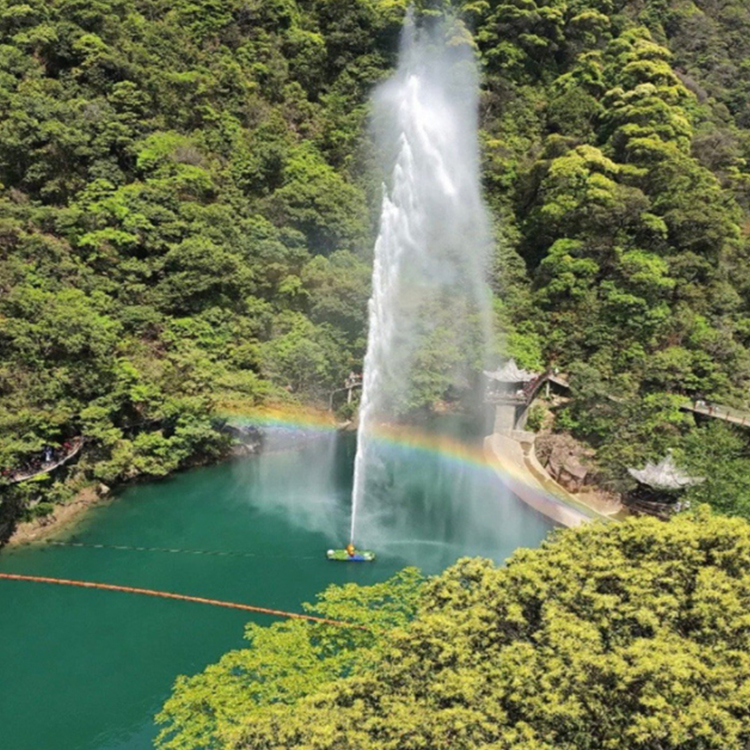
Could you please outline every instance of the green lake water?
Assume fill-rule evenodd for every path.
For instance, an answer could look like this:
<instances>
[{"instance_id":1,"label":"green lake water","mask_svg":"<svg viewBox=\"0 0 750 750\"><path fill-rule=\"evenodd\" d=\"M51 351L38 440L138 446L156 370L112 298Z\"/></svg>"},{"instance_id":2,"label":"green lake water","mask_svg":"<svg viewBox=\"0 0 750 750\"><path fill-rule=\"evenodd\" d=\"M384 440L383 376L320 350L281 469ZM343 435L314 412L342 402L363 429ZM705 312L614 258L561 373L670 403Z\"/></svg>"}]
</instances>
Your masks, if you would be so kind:
<instances>
[{"instance_id":1,"label":"green lake water","mask_svg":"<svg viewBox=\"0 0 750 750\"><path fill-rule=\"evenodd\" d=\"M72 531L59 533L52 544L39 544L0 552L0 571L94 581L156 589L296 611L330 583L381 581L405 565L416 565L431 573L439 572L462 555L482 554L501 561L519 546L536 546L553 525L513 497L504 497L498 481L489 471L421 451L394 448L388 458L394 469L393 502L378 524L378 561L371 564L330 563L323 558L326 548L346 543L354 441L328 435L296 448L180 474L163 481L133 486L108 503L92 509ZM156 733L153 720L177 675L196 673L227 650L243 646L242 633L249 613L123 593L0 580L0 749L5 750L148 750Z\"/></svg>"}]
</instances>

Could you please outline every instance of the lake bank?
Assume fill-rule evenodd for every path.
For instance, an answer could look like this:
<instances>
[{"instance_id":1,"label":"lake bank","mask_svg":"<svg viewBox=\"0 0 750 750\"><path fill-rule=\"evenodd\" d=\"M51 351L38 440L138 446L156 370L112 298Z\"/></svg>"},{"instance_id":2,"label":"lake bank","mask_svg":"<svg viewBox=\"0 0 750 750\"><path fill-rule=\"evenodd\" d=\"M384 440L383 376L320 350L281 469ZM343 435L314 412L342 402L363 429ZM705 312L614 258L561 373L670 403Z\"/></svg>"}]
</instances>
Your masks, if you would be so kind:
<instances>
[{"instance_id":1,"label":"lake bank","mask_svg":"<svg viewBox=\"0 0 750 750\"><path fill-rule=\"evenodd\" d=\"M195 454L187 464L161 477L141 475L106 485L94 479L67 501L55 503L52 511L48 514L17 523L6 540L0 542L0 555L4 549L41 541L61 531L69 529L85 517L88 510L98 503L107 501L115 492L122 492L139 483L160 481L197 467L215 465L256 455L261 452L269 453L295 449L319 436L318 430L349 430L351 423L337 424L330 413L311 407L270 406L249 411L245 417L242 409L227 410L225 428L235 419L241 428L232 431L233 442L220 457ZM242 434L249 427L253 431Z\"/></svg>"},{"instance_id":2,"label":"lake bank","mask_svg":"<svg viewBox=\"0 0 750 750\"><path fill-rule=\"evenodd\" d=\"M95 485L91 485L78 492L73 499L66 503L57 504L52 512L48 515L19 523L3 547L8 549L42 541L75 525L91 507L104 500L106 496L99 493Z\"/></svg>"},{"instance_id":3,"label":"lake bank","mask_svg":"<svg viewBox=\"0 0 750 750\"><path fill-rule=\"evenodd\" d=\"M595 491L590 505L573 496L553 480L537 461L532 448L526 453L521 443L508 436L495 433L487 437L484 442L485 453L489 461L508 488L525 503L552 520L567 527L574 527L595 520L611 521L611 516L601 511Z\"/></svg>"}]
</instances>

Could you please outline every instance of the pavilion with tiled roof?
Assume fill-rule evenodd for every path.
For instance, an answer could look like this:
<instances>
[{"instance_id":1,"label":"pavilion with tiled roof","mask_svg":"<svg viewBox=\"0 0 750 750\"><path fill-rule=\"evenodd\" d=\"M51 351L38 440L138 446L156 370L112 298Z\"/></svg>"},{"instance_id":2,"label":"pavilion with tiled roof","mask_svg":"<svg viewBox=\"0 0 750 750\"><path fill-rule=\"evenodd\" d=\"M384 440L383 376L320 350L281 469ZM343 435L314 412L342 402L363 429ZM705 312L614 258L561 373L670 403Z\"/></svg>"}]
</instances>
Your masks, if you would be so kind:
<instances>
[{"instance_id":1,"label":"pavilion with tiled roof","mask_svg":"<svg viewBox=\"0 0 750 750\"><path fill-rule=\"evenodd\" d=\"M647 462L643 469L628 468L628 472L639 484L626 498L627 505L636 513L654 515L664 518L683 508L685 504L679 500L680 494L688 488L705 481L705 477L693 477L677 466L670 450L658 463Z\"/></svg>"},{"instance_id":2,"label":"pavilion with tiled roof","mask_svg":"<svg viewBox=\"0 0 750 750\"><path fill-rule=\"evenodd\" d=\"M483 371L487 381L485 396L485 401L493 406L495 411L494 422L494 432L505 433L511 432L516 429L523 429L530 391L538 380L539 374L519 368L514 359L510 359L494 371Z\"/></svg>"},{"instance_id":3,"label":"pavilion with tiled roof","mask_svg":"<svg viewBox=\"0 0 750 750\"><path fill-rule=\"evenodd\" d=\"M536 379L539 374L519 368L514 359L509 359L506 363L493 372L484 371L484 375L492 382L506 384L524 384Z\"/></svg>"}]
</instances>

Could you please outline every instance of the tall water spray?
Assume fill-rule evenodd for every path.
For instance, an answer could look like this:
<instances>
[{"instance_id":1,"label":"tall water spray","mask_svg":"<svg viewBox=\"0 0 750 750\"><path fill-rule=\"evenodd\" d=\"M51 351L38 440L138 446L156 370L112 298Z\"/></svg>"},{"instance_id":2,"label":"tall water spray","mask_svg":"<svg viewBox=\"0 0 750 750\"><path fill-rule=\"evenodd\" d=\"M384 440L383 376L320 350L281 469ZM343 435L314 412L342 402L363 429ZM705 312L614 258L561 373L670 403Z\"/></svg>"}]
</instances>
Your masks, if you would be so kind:
<instances>
[{"instance_id":1,"label":"tall water spray","mask_svg":"<svg viewBox=\"0 0 750 750\"><path fill-rule=\"evenodd\" d=\"M458 21L448 20L420 29L409 15L403 28L398 69L374 94L373 132L378 153L385 170L379 233L375 246L372 296L369 303L369 336L364 368L352 502L351 540L372 539L367 521L381 514L390 486L399 479L389 476L375 436L378 425L398 418L431 395L438 398L449 389L466 390L481 367L488 321L485 271L490 243L487 217L481 194L477 131L478 73L470 35Z\"/></svg>"}]
</instances>

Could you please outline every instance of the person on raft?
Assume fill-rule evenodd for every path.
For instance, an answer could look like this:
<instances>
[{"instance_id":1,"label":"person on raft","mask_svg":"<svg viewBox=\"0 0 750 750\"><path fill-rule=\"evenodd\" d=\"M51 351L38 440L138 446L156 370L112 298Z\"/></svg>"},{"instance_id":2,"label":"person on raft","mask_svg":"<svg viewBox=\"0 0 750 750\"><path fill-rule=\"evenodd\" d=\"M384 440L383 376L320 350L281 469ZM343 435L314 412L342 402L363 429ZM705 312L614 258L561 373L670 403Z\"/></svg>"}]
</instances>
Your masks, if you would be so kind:
<instances>
[{"instance_id":1,"label":"person on raft","mask_svg":"<svg viewBox=\"0 0 750 750\"><path fill-rule=\"evenodd\" d=\"M355 553L355 549L354 544L350 542L346 547L345 549L349 557L354 557Z\"/></svg>"}]
</instances>

